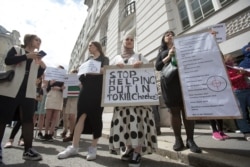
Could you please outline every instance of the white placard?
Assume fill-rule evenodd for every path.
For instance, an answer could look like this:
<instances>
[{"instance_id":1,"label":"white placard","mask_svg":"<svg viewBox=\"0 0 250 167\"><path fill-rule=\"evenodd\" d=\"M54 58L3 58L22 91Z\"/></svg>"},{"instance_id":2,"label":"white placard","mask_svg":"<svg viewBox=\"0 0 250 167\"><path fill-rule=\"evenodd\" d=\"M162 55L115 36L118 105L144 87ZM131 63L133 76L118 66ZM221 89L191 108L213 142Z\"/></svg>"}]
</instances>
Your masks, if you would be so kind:
<instances>
[{"instance_id":1,"label":"white placard","mask_svg":"<svg viewBox=\"0 0 250 167\"><path fill-rule=\"evenodd\" d=\"M45 71L45 80L53 80L63 82L65 81L66 71L66 70L59 68L51 67L47 67Z\"/></svg>"},{"instance_id":2,"label":"white placard","mask_svg":"<svg viewBox=\"0 0 250 167\"><path fill-rule=\"evenodd\" d=\"M96 60L91 59L85 62L79 67L79 71L77 75L80 75L90 73L100 73L101 66L101 62L100 61L96 61Z\"/></svg>"},{"instance_id":3,"label":"white placard","mask_svg":"<svg viewBox=\"0 0 250 167\"><path fill-rule=\"evenodd\" d=\"M204 32L202 33L196 33L178 37L174 38L174 43L176 50L176 56L178 64L178 70L181 83L182 90L185 108L187 119L192 119L235 118L241 118L241 114L230 83L224 63L223 59L218 46L212 35L208 32Z\"/></svg>"},{"instance_id":4,"label":"white placard","mask_svg":"<svg viewBox=\"0 0 250 167\"><path fill-rule=\"evenodd\" d=\"M130 65L123 68L119 68L115 66L105 66L104 77L103 79L102 106L122 106L155 105L159 105L159 101L156 83L156 79L153 64L143 65L141 68L134 68Z\"/></svg>"},{"instance_id":5,"label":"white placard","mask_svg":"<svg viewBox=\"0 0 250 167\"><path fill-rule=\"evenodd\" d=\"M66 74L65 79L64 85L71 86L75 86L80 84L79 77L78 75L74 74Z\"/></svg>"},{"instance_id":6,"label":"white placard","mask_svg":"<svg viewBox=\"0 0 250 167\"><path fill-rule=\"evenodd\" d=\"M226 41L226 27L225 23L219 23L221 24L217 24L212 26L212 31L213 29L216 33L216 41L219 43Z\"/></svg>"}]
</instances>

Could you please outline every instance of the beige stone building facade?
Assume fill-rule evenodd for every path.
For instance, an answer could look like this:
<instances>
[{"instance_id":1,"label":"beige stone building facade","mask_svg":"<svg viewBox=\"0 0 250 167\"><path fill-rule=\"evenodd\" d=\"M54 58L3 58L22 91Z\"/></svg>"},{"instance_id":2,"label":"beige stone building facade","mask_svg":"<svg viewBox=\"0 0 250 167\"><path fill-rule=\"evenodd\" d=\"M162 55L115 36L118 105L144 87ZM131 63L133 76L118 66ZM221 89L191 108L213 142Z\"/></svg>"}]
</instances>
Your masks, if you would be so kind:
<instances>
[{"instance_id":1,"label":"beige stone building facade","mask_svg":"<svg viewBox=\"0 0 250 167\"><path fill-rule=\"evenodd\" d=\"M21 41L19 40L20 36L19 32L15 30L14 30L11 32L10 32L4 28L4 27L0 25L0 71L4 71L5 66L4 65L4 59L9 49L14 45L20 45Z\"/></svg>"},{"instance_id":2,"label":"beige stone building facade","mask_svg":"<svg viewBox=\"0 0 250 167\"><path fill-rule=\"evenodd\" d=\"M229 53L235 56L242 56L240 49L250 41L250 0L154 0L156 1L148 0L85 0L84 2L88 7L88 15L79 35L71 54L71 59L69 63L69 70L76 68L86 60L89 55L88 50L88 45L91 40L100 41L107 56L112 60L116 55L120 54L122 38L127 33L133 34L135 37L135 51L143 54L149 61L153 62L156 58L161 41L161 38L165 31L172 30L178 35L180 35L195 32L212 26L217 24L224 23L226 27L226 41L219 44L221 51L225 54ZM162 116L165 120L166 116ZM165 113L169 112L161 112Z\"/></svg>"},{"instance_id":3,"label":"beige stone building facade","mask_svg":"<svg viewBox=\"0 0 250 167\"><path fill-rule=\"evenodd\" d=\"M107 56L111 59L118 54L120 54L121 41L124 34L131 33L135 35L135 50L146 56L148 60L153 61L155 60L163 33L168 30L172 30L178 35L190 33L221 23L225 23L226 27L227 39L225 42L220 43L220 48L224 54L231 53L237 56L241 55L240 49L249 42L250 30L250 0L158 0L154 1L148 0L85 0L84 2L88 7L88 15L82 28L71 54L71 59L69 63L69 70L78 67L88 56L88 43L92 40L100 41Z\"/></svg>"}]
</instances>

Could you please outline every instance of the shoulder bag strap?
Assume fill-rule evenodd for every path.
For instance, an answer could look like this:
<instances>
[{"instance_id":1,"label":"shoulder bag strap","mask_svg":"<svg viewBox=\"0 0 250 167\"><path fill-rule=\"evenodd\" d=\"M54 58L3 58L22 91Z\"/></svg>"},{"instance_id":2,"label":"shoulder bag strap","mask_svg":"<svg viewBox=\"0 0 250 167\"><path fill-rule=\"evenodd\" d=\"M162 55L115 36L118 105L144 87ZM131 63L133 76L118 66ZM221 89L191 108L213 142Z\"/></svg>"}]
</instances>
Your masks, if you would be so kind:
<instances>
[{"instance_id":1,"label":"shoulder bag strap","mask_svg":"<svg viewBox=\"0 0 250 167\"><path fill-rule=\"evenodd\" d=\"M141 61L141 54L139 54L138 57L139 57L139 61Z\"/></svg>"}]
</instances>

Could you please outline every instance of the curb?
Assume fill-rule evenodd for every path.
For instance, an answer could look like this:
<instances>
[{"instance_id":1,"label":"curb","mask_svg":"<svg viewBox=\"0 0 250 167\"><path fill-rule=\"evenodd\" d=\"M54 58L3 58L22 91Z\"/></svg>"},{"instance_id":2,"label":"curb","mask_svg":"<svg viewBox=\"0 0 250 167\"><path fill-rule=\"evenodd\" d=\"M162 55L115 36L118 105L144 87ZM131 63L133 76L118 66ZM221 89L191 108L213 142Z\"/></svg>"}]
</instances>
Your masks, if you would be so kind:
<instances>
[{"instance_id":1,"label":"curb","mask_svg":"<svg viewBox=\"0 0 250 167\"><path fill-rule=\"evenodd\" d=\"M190 152L188 149L178 152L172 150L172 143L166 144L165 142L159 141L158 142L158 149L156 153L157 154L182 163L193 166L198 167L249 167L250 159L246 157L239 156L234 154L222 153L223 152L214 151L211 149L202 149L202 153L199 154Z\"/></svg>"},{"instance_id":2,"label":"curb","mask_svg":"<svg viewBox=\"0 0 250 167\"><path fill-rule=\"evenodd\" d=\"M173 143L164 141L158 141L158 148L156 152L155 153L159 155L178 162L192 166L197 167L249 167L250 162L250 158L245 157L232 154L215 151L211 149L207 149L202 148L202 153L193 153L189 151L189 149L184 150L179 152L177 152L172 149ZM109 131L104 129L102 135L102 137L109 139Z\"/></svg>"}]
</instances>

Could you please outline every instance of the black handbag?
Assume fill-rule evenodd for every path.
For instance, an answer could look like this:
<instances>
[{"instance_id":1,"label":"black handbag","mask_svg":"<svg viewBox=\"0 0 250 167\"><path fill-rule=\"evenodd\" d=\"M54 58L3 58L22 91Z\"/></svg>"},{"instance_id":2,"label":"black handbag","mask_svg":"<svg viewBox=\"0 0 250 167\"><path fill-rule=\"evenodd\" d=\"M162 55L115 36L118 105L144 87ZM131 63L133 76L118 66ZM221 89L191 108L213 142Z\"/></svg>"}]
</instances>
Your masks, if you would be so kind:
<instances>
[{"instance_id":1,"label":"black handbag","mask_svg":"<svg viewBox=\"0 0 250 167\"><path fill-rule=\"evenodd\" d=\"M164 65L164 66L161 71L161 75L167 82L171 81L174 76L178 73L178 69L176 65L172 65L174 64L171 62L169 63Z\"/></svg>"},{"instance_id":2,"label":"black handbag","mask_svg":"<svg viewBox=\"0 0 250 167\"><path fill-rule=\"evenodd\" d=\"M15 72L14 70L9 70L5 72L0 72L0 83L6 82L7 81L8 82L12 80L14 78Z\"/></svg>"}]
</instances>

